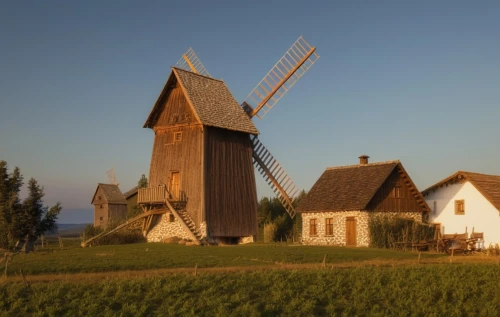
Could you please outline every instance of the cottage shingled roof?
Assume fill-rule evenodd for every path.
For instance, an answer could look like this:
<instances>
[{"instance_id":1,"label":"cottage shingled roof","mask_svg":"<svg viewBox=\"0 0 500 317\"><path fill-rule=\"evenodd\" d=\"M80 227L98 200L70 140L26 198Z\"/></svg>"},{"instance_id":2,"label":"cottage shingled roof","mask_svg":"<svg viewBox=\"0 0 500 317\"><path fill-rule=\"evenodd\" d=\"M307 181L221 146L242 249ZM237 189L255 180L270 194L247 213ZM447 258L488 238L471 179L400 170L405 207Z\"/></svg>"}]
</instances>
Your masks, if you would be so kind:
<instances>
[{"instance_id":1,"label":"cottage shingled roof","mask_svg":"<svg viewBox=\"0 0 500 317\"><path fill-rule=\"evenodd\" d=\"M500 176L496 175L490 175L470 172L464 171L457 171L457 172L424 190L422 193L425 196L430 192L440 187L451 183L468 181L489 201L496 209L500 211Z\"/></svg>"},{"instance_id":2,"label":"cottage shingled roof","mask_svg":"<svg viewBox=\"0 0 500 317\"><path fill-rule=\"evenodd\" d=\"M215 127L257 135L259 133L255 126L235 99L224 82L220 80L186 71L182 69L173 67L172 72L164 88L143 127L152 128L156 122L158 117L156 113L162 110L162 105L166 99L169 88L175 77L180 84L189 103L192 107L196 115L202 124Z\"/></svg>"},{"instance_id":3,"label":"cottage shingled roof","mask_svg":"<svg viewBox=\"0 0 500 317\"><path fill-rule=\"evenodd\" d=\"M298 212L323 211L364 210L370 201L394 169L399 163L399 161L389 161L387 162L381 162L346 166L330 167L326 169L297 208Z\"/></svg>"},{"instance_id":4,"label":"cottage shingled roof","mask_svg":"<svg viewBox=\"0 0 500 317\"><path fill-rule=\"evenodd\" d=\"M99 188L101 188L106 200L109 204L127 204L127 202L124 196L117 185L112 184L108 184L98 183L98 186L94 195L92 201L93 202Z\"/></svg>"}]
</instances>

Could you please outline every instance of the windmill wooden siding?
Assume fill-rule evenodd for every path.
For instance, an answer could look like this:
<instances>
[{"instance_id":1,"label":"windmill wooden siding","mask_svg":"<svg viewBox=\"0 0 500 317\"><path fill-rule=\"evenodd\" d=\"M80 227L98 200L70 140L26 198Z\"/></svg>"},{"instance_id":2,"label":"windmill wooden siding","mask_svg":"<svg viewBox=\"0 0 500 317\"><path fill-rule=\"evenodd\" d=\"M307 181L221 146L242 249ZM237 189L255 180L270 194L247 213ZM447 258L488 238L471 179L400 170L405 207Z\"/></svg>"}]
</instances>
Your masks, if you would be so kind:
<instances>
[{"instance_id":1,"label":"windmill wooden siding","mask_svg":"<svg viewBox=\"0 0 500 317\"><path fill-rule=\"evenodd\" d=\"M369 221L372 217L389 216L396 216L413 219L421 223L423 214L427 214L430 210L422 197L399 161L392 161L368 164L367 157L362 156L359 165L328 168L321 176L297 208L302 215L303 227L302 237L304 244L318 244L368 246L370 242ZM327 223L333 224L333 233L329 234L326 227ZM311 222L315 224L314 231L310 227Z\"/></svg>"},{"instance_id":2,"label":"windmill wooden siding","mask_svg":"<svg viewBox=\"0 0 500 317\"><path fill-rule=\"evenodd\" d=\"M172 193L173 172L179 176L178 187L180 194L176 199L185 202L185 210L198 229L211 238L239 238L257 235L257 198L250 135L259 133L242 109L236 102L223 82L174 68L160 96L144 126L154 129L155 135L151 161L148 187L152 188L165 184ZM147 239L157 241L160 237L154 236ZM167 221L167 217L161 217L162 221ZM152 228L151 233L160 232Z\"/></svg>"},{"instance_id":3,"label":"windmill wooden siding","mask_svg":"<svg viewBox=\"0 0 500 317\"><path fill-rule=\"evenodd\" d=\"M152 155L149 179L149 187L153 187L164 184L170 186L171 177L173 172L178 172L180 177L180 182L179 186L180 194L184 197L176 197L184 199L188 198L189 202L186 205L186 210L193 220L198 224L202 221L202 217L201 213L202 209L202 151L203 137L201 124L192 126L174 127L167 129L163 129L155 131L155 136L154 147ZM178 142L174 142L174 134L177 132L182 132L182 139Z\"/></svg>"},{"instance_id":4,"label":"windmill wooden siding","mask_svg":"<svg viewBox=\"0 0 500 317\"><path fill-rule=\"evenodd\" d=\"M209 127L205 130L207 135L206 158L206 178L205 182L206 198L206 216L209 233L214 236L233 237L255 235L258 229L257 217L253 211L257 210L257 196L255 184L255 176L252 161L252 148L249 135L241 132L230 132L215 128Z\"/></svg>"}]
</instances>

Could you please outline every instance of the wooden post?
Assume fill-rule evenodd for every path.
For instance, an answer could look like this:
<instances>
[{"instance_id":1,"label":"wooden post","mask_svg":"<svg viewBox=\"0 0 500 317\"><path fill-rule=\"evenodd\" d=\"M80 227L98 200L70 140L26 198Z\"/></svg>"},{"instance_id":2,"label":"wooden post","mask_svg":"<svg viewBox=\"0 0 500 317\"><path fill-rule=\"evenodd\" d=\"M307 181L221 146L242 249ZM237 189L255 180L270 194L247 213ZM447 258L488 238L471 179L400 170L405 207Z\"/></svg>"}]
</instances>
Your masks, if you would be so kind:
<instances>
[{"instance_id":1,"label":"wooden post","mask_svg":"<svg viewBox=\"0 0 500 317\"><path fill-rule=\"evenodd\" d=\"M418 252L418 264L420 264L421 254L421 252Z\"/></svg>"},{"instance_id":2,"label":"wooden post","mask_svg":"<svg viewBox=\"0 0 500 317\"><path fill-rule=\"evenodd\" d=\"M7 278L8 261L8 253L5 253L5 264L4 277Z\"/></svg>"},{"instance_id":3,"label":"wooden post","mask_svg":"<svg viewBox=\"0 0 500 317\"><path fill-rule=\"evenodd\" d=\"M30 287L30 283L27 280L24 274L22 269L21 268L20 273L21 275L24 283L25 283L26 288L29 288Z\"/></svg>"},{"instance_id":4,"label":"wooden post","mask_svg":"<svg viewBox=\"0 0 500 317\"><path fill-rule=\"evenodd\" d=\"M41 238L42 250L44 247L44 236L42 233Z\"/></svg>"},{"instance_id":5,"label":"wooden post","mask_svg":"<svg viewBox=\"0 0 500 317\"><path fill-rule=\"evenodd\" d=\"M194 276L198 275L197 274L197 264L196 262L194 272Z\"/></svg>"}]
</instances>

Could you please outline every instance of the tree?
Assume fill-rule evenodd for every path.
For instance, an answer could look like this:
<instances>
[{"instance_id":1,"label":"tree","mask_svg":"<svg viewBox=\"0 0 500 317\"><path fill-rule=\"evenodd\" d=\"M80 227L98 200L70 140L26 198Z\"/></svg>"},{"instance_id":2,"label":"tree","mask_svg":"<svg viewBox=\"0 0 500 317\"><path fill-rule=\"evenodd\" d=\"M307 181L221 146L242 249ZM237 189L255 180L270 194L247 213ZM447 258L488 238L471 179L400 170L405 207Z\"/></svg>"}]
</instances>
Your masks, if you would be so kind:
<instances>
[{"instance_id":1,"label":"tree","mask_svg":"<svg viewBox=\"0 0 500 317\"><path fill-rule=\"evenodd\" d=\"M59 202L54 206L50 207L43 206L43 201L42 199L44 195L43 188L39 186L37 181L32 178L28 183L28 197L21 203L19 194L23 183L23 177L21 174L20 169L16 167L11 175L8 174L7 162L0 160L0 247L8 248L12 248L16 241L28 237L28 242L33 243L40 234L53 231L57 228L57 218L62 208Z\"/></svg>"},{"instance_id":2,"label":"tree","mask_svg":"<svg viewBox=\"0 0 500 317\"><path fill-rule=\"evenodd\" d=\"M13 223L19 216L21 213L21 205L19 195L23 182L23 178L18 167L16 167L11 175L8 174L8 166L6 161L0 161L0 247L9 248L13 246L15 242L15 230Z\"/></svg>"},{"instance_id":3,"label":"tree","mask_svg":"<svg viewBox=\"0 0 500 317\"><path fill-rule=\"evenodd\" d=\"M266 224L273 224L274 241L286 241L291 240L298 241L302 227L300 214L296 214L295 219L291 219L279 199L275 197L273 198L264 197L259 201L258 208L258 223L260 228L264 228ZM306 196L306 192L302 190L292 203L295 209L302 199Z\"/></svg>"},{"instance_id":4,"label":"tree","mask_svg":"<svg viewBox=\"0 0 500 317\"><path fill-rule=\"evenodd\" d=\"M146 175L142 174L141 178L138 182L138 188L147 188L148 186L148 179L144 176Z\"/></svg>"}]
</instances>

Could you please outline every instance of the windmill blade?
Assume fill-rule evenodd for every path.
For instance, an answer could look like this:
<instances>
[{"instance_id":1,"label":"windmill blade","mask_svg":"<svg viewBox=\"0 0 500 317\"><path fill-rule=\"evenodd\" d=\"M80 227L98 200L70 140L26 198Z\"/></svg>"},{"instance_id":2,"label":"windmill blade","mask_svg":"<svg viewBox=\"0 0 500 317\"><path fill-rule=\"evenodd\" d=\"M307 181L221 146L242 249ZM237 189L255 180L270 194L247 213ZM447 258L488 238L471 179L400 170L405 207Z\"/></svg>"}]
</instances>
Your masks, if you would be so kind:
<instances>
[{"instance_id":1,"label":"windmill blade","mask_svg":"<svg viewBox=\"0 0 500 317\"><path fill-rule=\"evenodd\" d=\"M293 219L296 213L292 203L295 198L296 198L299 191L295 184L275 158L271 154L258 139L256 136L252 137L253 157L255 167L260 173L271 187L278 198L291 218Z\"/></svg>"},{"instance_id":2,"label":"windmill blade","mask_svg":"<svg viewBox=\"0 0 500 317\"><path fill-rule=\"evenodd\" d=\"M120 184L117 182L115 173L114 168L112 168L107 171L108 179L109 179L111 184L118 185Z\"/></svg>"},{"instance_id":3,"label":"windmill blade","mask_svg":"<svg viewBox=\"0 0 500 317\"><path fill-rule=\"evenodd\" d=\"M296 42L292 46L259 83L247 97L242 106L251 119L255 115L261 119L265 116L286 93L304 74L319 58L320 56L315 52L316 48L311 46L300 36Z\"/></svg>"},{"instance_id":4,"label":"windmill blade","mask_svg":"<svg viewBox=\"0 0 500 317\"><path fill-rule=\"evenodd\" d=\"M175 65L175 67L176 67L202 75L209 77L211 77L207 70L206 69L197 56L192 48L189 48L189 49L181 58Z\"/></svg>"}]
</instances>

